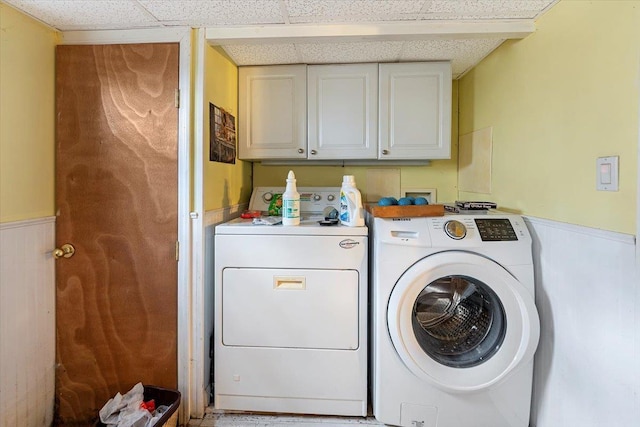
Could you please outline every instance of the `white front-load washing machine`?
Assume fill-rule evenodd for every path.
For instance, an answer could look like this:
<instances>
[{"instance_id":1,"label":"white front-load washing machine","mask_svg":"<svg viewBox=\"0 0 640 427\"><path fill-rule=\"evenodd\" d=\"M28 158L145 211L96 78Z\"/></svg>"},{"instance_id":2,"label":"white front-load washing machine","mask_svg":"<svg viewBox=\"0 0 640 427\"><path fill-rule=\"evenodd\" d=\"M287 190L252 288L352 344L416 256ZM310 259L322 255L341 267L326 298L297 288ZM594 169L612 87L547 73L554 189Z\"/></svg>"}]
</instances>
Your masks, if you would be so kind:
<instances>
[{"instance_id":1,"label":"white front-load washing machine","mask_svg":"<svg viewBox=\"0 0 640 427\"><path fill-rule=\"evenodd\" d=\"M369 225L372 230L372 373L372 403L375 417L385 424L416 427L526 427L529 422L532 382L533 358L539 339L539 320L534 301L534 279L530 235L521 216L486 213L475 215L450 215L426 218L373 218Z\"/></svg>"}]
</instances>

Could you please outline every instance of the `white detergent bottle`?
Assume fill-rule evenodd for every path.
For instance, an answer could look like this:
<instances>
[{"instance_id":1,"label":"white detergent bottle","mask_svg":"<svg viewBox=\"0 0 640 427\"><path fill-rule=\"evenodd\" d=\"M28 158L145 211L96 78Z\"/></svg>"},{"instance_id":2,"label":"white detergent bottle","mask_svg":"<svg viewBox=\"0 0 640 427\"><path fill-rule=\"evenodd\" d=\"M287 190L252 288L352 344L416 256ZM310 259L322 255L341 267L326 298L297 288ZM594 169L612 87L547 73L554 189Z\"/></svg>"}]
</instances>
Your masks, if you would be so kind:
<instances>
[{"instance_id":1,"label":"white detergent bottle","mask_svg":"<svg viewBox=\"0 0 640 427\"><path fill-rule=\"evenodd\" d=\"M342 224L348 226L364 226L364 213L362 203L361 194L356 187L355 179L353 175L344 175L342 185L340 192L340 212L339 217Z\"/></svg>"},{"instance_id":2,"label":"white detergent bottle","mask_svg":"<svg viewBox=\"0 0 640 427\"><path fill-rule=\"evenodd\" d=\"M286 186L285 191L282 195L282 222L283 226L295 226L300 224L300 196L297 190L296 183L296 179L293 171L289 171L286 181Z\"/></svg>"}]
</instances>

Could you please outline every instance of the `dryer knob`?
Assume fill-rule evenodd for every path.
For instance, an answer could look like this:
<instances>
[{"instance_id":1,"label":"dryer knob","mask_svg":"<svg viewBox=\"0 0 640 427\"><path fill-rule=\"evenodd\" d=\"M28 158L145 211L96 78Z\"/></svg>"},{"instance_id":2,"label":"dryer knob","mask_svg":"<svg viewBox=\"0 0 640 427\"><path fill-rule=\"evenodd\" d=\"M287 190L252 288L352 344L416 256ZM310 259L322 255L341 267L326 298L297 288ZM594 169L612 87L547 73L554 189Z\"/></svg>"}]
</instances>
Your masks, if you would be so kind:
<instances>
[{"instance_id":1,"label":"dryer knob","mask_svg":"<svg viewBox=\"0 0 640 427\"><path fill-rule=\"evenodd\" d=\"M444 229L447 235L451 238L457 240L463 239L466 235L466 228L464 224L456 220L450 220L445 223Z\"/></svg>"},{"instance_id":2,"label":"dryer knob","mask_svg":"<svg viewBox=\"0 0 640 427\"><path fill-rule=\"evenodd\" d=\"M264 193L262 197L265 202L270 202L272 200L273 196L274 195L270 192Z\"/></svg>"}]
</instances>

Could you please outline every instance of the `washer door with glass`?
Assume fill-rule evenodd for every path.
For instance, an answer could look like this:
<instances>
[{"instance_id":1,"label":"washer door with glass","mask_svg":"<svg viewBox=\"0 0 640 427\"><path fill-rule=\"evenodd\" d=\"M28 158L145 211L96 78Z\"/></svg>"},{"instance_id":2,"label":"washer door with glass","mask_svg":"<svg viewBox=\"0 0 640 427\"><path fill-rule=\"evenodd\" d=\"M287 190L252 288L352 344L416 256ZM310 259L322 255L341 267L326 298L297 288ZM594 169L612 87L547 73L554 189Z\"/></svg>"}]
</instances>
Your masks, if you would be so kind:
<instances>
[{"instance_id":1,"label":"washer door with glass","mask_svg":"<svg viewBox=\"0 0 640 427\"><path fill-rule=\"evenodd\" d=\"M451 251L434 254L417 262L402 275L392 290L388 304L387 319L390 337L397 352L405 365L418 377L448 391L472 391L487 388L500 381L519 365L531 360L537 346L539 337L539 320L533 297L518 280L500 265L484 257L469 252Z\"/></svg>"}]
</instances>

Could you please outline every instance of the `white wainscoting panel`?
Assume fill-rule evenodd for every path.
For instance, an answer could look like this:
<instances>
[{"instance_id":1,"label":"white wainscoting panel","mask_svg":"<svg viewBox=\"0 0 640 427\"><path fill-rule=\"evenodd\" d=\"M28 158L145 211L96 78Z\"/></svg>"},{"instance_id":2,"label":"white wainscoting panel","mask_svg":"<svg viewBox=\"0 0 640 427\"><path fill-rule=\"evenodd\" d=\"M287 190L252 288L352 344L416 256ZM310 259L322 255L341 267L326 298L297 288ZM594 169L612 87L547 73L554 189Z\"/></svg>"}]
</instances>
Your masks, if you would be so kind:
<instances>
[{"instance_id":1,"label":"white wainscoting panel","mask_svg":"<svg viewBox=\"0 0 640 427\"><path fill-rule=\"evenodd\" d=\"M55 217L0 224L0 427L14 426L35 427L50 426L53 420L55 373L55 267L51 252L54 248L55 238Z\"/></svg>"},{"instance_id":2,"label":"white wainscoting panel","mask_svg":"<svg viewBox=\"0 0 640 427\"><path fill-rule=\"evenodd\" d=\"M242 212L248 208L248 204L246 203L220 209L206 211L204 220L205 232L205 240L204 293L204 329L205 351L204 357L205 365L204 379L207 392L211 393L210 385L211 373L211 369L210 344L214 344L209 341L213 333L214 323L214 279L215 275L214 268L214 238L215 226L238 217Z\"/></svg>"},{"instance_id":3,"label":"white wainscoting panel","mask_svg":"<svg viewBox=\"0 0 640 427\"><path fill-rule=\"evenodd\" d=\"M640 274L635 255L636 245L635 236L594 229L533 218L525 218L532 234L536 282L536 301L541 321L541 341L535 357L534 382L531 422L532 427L589 427L638 425L640 418Z\"/></svg>"}]
</instances>

